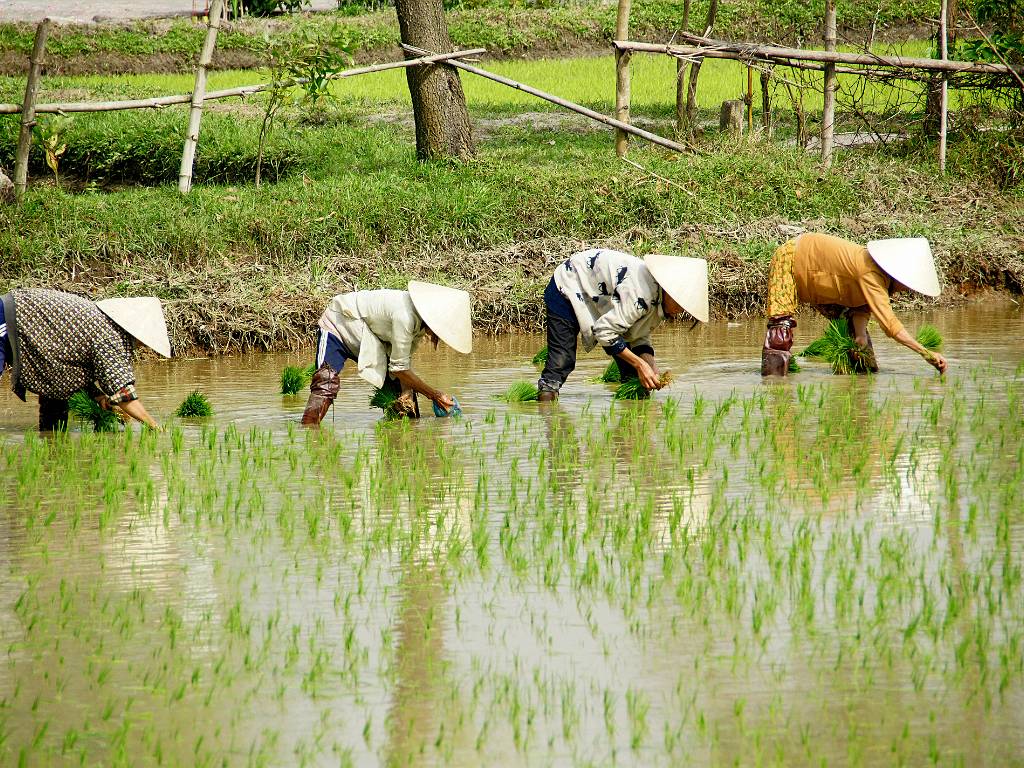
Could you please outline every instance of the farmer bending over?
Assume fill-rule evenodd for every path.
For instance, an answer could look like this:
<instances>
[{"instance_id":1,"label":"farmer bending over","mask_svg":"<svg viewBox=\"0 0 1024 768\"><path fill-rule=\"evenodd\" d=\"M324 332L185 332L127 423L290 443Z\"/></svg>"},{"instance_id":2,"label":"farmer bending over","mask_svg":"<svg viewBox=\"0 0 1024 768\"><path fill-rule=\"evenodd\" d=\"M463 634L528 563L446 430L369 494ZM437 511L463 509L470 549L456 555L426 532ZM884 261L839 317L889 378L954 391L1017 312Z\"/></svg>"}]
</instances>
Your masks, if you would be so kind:
<instances>
[{"instance_id":1,"label":"farmer bending over","mask_svg":"<svg viewBox=\"0 0 1024 768\"><path fill-rule=\"evenodd\" d=\"M26 392L37 393L39 400L39 429L43 431L66 430L68 419L68 399L78 391L85 391L106 409L115 407L122 413L153 428L159 428L137 396L132 363L136 341L169 358L170 346L160 301L154 297L118 298L94 302L73 294L47 289L18 289L0 297L0 374L8 363L12 370L12 389L24 402Z\"/></svg>"},{"instance_id":2,"label":"farmer bending over","mask_svg":"<svg viewBox=\"0 0 1024 768\"><path fill-rule=\"evenodd\" d=\"M829 319L848 316L853 337L862 350L849 352L853 364L861 363L874 373L878 370L867 325L872 315L888 336L919 354L942 374L947 370L947 362L943 356L928 350L909 335L892 310L889 299L895 293L913 290L930 297L938 296L941 290L927 239L908 238L873 241L864 246L833 236L814 233L804 233L777 248L771 262L767 301L768 327L762 351L762 375L787 375L793 341L794 315L800 303L809 303Z\"/></svg>"},{"instance_id":3,"label":"farmer bending over","mask_svg":"<svg viewBox=\"0 0 1024 768\"><path fill-rule=\"evenodd\" d=\"M577 336L582 336L584 350L589 352L599 343L617 362L622 380L638 377L647 390L661 389L660 372L656 364L649 334L667 317L674 317L685 311L701 322L707 322L709 314L707 264L703 259L651 254L642 259L616 250L592 249L574 254L556 270L544 293L547 318L547 361L538 382L539 401L555 401L562 385L576 366Z\"/></svg>"},{"instance_id":4,"label":"farmer bending over","mask_svg":"<svg viewBox=\"0 0 1024 768\"><path fill-rule=\"evenodd\" d=\"M419 416L415 393L421 393L445 412L454 405L454 399L423 381L411 369L411 355L424 335L436 347L440 339L460 353L469 354L472 349L472 332L469 294L464 291L424 282L410 281L407 291L393 290L360 291L334 296L319 321L316 369L311 384L311 392L302 419L303 425L319 425L336 398L340 384L340 373L346 360L356 360L359 376L377 388L389 387L399 394L398 413L407 416Z\"/></svg>"}]
</instances>

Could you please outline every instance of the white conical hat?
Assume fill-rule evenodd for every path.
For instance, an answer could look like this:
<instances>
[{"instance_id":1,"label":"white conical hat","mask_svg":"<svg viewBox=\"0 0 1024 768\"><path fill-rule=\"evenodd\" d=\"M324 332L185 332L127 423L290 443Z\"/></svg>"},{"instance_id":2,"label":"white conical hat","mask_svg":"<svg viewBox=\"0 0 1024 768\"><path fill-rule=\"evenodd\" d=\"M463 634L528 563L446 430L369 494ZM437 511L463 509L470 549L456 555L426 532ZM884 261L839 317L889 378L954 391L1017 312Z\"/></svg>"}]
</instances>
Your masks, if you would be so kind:
<instances>
[{"instance_id":1,"label":"white conical hat","mask_svg":"<svg viewBox=\"0 0 1024 768\"><path fill-rule=\"evenodd\" d=\"M116 324L140 342L164 357L171 357L171 349L161 304L157 297L132 297L107 299L96 302L100 310Z\"/></svg>"},{"instance_id":2,"label":"white conical hat","mask_svg":"<svg viewBox=\"0 0 1024 768\"><path fill-rule=\"evenodd\" d=\"M901 238L870 241L866 247L873 260L893 279L911 289L930 297L937 297L941 291L934 262L927 238Z\"/></svg>"},{"instance_id":3,"label":"white conical hat","mask_svg":"<svg viewBox=\"0 0 1024 768\"><path fill-rule=\"evenodd\" d=\"M458 352L468 354L472 351L472 329L470 296L466 291L419 281L409 281L408 290L413 304L426 326L444 342Z\"/></svg>"},{"instance_id":4,"label":"white conical hat","mask_svg":"<svg viewBox=\"0 0 1024 768\"><path fill-rule=\"evenodd\" d=\"M644 255L644 262L662 289L693 317L702 322L707 322L709 318L708 283L708 267L705 259L657 254Z\"/></svg>"}]
</instances>

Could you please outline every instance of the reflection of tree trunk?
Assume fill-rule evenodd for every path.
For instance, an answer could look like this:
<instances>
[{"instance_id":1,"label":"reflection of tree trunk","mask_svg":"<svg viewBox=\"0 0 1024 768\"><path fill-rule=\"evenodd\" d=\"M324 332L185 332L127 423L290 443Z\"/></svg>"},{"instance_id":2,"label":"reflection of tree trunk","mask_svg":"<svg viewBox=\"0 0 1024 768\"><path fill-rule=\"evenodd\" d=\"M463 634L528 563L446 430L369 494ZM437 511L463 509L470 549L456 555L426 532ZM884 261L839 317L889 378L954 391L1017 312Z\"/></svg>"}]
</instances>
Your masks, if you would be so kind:
<instances>
[{"instance_id":1,"label":"reflection of tree trunk","mask_svg":"<svg viewBox=\"0 0 1024 768\"><path fill-rule=\"evenodd\" d=\"M687 94L686 114L690 133L696 134L696 114L697 106L696 93L697 83L702 62L702 59L697 59L691 66ZM711 0L704 35L708 36L712 33L717 14L719 0Z\"/></svg>"},{"instance_id":2,"label":"reflection of tree trunk","mask_svg":"<svg viewBox=\"0 0 1024 768\"><path fill-rule=\"evenodd\" d=\"M400 585L403 595L396 629L395 670L394 691L388 717L388 752L386 762L388 766L407 765L417 762L423 749L435 740L439 721L443 716L440 707L442 693L440 683L443 677L443 635L442 614L445 592L435 571L412 566L403 573Z\"/></svg>"},{"instance_id":3,"label":"reflection of tree trunk","mask_svg":"<svg viewBox=\"0 0 1024 768\"><path fill-rule=\"evenodd\" d=\"M442 158L468 158L473 156L474 150L471 128L464 95L457 70L443 65L407 67L406 74L413 104L418 158L422 160ZM450 53L453 49L445 19L441 0L395 0L402 42L435 53ZM407 52L407 57L415 56Z\"/></svg>"}]
</instances>

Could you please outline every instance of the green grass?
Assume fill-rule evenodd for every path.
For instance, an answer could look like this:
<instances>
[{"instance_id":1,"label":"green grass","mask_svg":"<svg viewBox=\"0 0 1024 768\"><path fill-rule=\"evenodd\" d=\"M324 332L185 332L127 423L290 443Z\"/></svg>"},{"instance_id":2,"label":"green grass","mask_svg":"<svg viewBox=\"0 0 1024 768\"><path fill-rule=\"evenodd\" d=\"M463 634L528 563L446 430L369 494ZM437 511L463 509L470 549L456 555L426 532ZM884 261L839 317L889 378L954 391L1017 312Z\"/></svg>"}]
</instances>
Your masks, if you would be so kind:
<instances>
[{"instance_id":1,"label":"green grass","mask_svg":"<svg viewBox=\"0 0 1024 768\"><path fill-rule=\"evenodd\" d=\"M105 410L92 398L84 392L75 392L68 401L69 413L80 421L93 427L95 432L115 432L123 425L121 421L113 410Z\"/></svg>"},{"instance_id":2,"label":"green grass","mask_svg":"<svg viewBox=\"0 0 1024 768\"><path fill-rule=\"evenodd\" d=\"M546 345L537 351L531 360L532 364L539 367L543 367L546 363L548 355L548 348Z\"/></svg>"},{"instance_id":3,"label":"green grass","mask_svg":"<svg viewBox=\"0 0 1024 768\"><path fill-rule=\"evenodd\" d=\"M814 342L803 352L800 356L820 359L829 363L834 373L838 375L847 375L857 373L867 373L868 369L858 357L857 363L851 359L850 352L865 351L853 338L848 321L844 316L829 322L822 337Z\"/></svg>"},{"instance_id":4,"label":"green grass","mask_svg":"<svg viewBox=\"0 0 1024 768\"><path fill-rule=\"evenodd\" d=\"M621 382L621 373L619 368L615 359L611 359L608 364L597 380L602 383L617 383Z\"/></svg>"},{"instance_id":5,"label":"green grass","mask_svg":"<svg viewBox=\"0 0 1024 768\"><path fill-rule=\"evenodd\" d=\"M280 381L281 393L285 395L294 395L308 387L315 372L316 368L315 364L311 364L307 366L287 366L283 369Z\"/></svg>"},{"instance_id":6,"label":"green grass","mask_svg":"<svg viewBox=\"0 0 1024 768\"><path fill-rule=\"evenodd\" d=\"M638 400L647 399L651 396L651 391L645 388L640 382L639 377L630 377L620 383L613 396L613 400ZM663 371L660 377L660 382L663 388L671 383L673 376L670 371Z\"/></svg>"},{"instance_id":7,"label":"green grass","mask_svg":"<svg viewBox=\"0 0 1024 768\"><path fill-rule=\"evenodd\" d=\"M497 398L510 403L538 401L539 392L534 383L522 381L512 385Z\"/></svg>"},{"instance_id":8,"label":"green grass","mask_svg":"<svg viewBox=\"0 0 1024 768\"><path fill-rule=\"evenodd\" d=\"M186 418L203 418L211 416L214 413L212 407L206 395L196 390L186 396L175 412L175 416Z\"/></svg>"}]
</instances>

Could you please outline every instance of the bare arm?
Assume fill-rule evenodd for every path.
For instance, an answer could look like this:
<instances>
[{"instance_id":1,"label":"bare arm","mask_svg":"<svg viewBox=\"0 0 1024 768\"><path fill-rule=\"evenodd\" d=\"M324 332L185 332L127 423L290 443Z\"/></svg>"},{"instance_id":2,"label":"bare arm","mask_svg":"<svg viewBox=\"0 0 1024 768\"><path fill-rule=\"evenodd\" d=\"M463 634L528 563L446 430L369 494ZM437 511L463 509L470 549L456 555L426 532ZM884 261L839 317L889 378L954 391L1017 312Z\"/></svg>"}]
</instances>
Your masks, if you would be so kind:
<instances>
[{"instance_id":1,"label":"bare arm","mask_svg":"<svg viewBox=\"0 0 1024 768\"><path fill-rule=\"evenodd\" d=\"M160 426L152 417L139 399L119 403L116 407L135 420L147 425L152 429L159 430Z\"/></svg>"},{"instance_id":2,"label":"bare arm","mask_svg":"<svg viewBox=\"0 0 1024 768\"><path fill-rule=\"evenodd\" d=\"M938 370L940 374L944 374L947 370L948 364L945 358L941 355L929 350L919 343L904 329L892 337L898 342L922 356L928 363Z\"/></svg>"},{"instance_id":3,"label":"bare arm","mask_svg":"<svg viewBox=\"0 0 1024 768\"><path fill-rule=\"evenodd\" d=\"M391 372L398 379L403 389L411 389L429 399L439 406L447 410L454 405L454 401L449 395L434 388L425 382L416 374L411 369Z\"/></svg>"}]
</instances>

